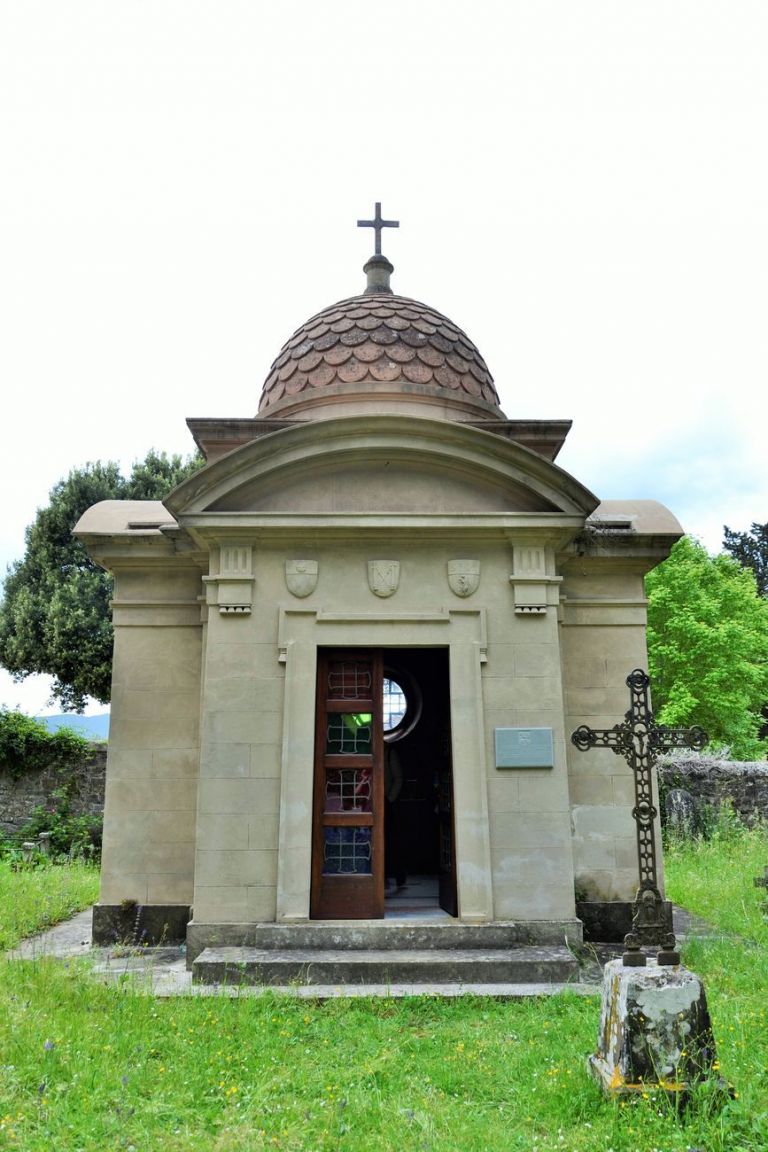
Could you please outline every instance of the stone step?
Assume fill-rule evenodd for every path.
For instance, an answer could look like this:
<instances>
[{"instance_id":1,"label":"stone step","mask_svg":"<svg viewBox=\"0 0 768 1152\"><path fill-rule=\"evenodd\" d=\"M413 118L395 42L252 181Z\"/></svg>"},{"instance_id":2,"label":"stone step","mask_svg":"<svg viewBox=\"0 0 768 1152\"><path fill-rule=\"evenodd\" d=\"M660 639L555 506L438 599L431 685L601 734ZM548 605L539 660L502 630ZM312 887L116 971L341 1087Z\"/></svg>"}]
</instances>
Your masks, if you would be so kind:
<instances>
[{"instance_id":1,"label":"stone step","mask_svg":"<svg viewBox=\"0 0 768 1152\"><path fill-rule=\"evenodd\" d=\"M192 965L192 982L208 984L286 985L292 983L308 985L429 984L561 983L578 980L578 963L565 946L520 946L509 949L339 949L300 948L284 950L243 947L205 948Z\"/></svg>"},{"instance_id":2,"label":"stone step","mask_svg":"<svg viewBox=\"0 0 768 1152\"><path fill-rule=\"evenodd\" d=\"M306 921L292 924L266 922L215 926L190 922L187 931L187 951L190 964L206 948L240 947L283 951L301 948L332 950L355 950L508 949L524 945L579 945L582 940L582 921L573 919L471 924L447 918L432 922L405 920Z\"/></svg>"}]
</instances>

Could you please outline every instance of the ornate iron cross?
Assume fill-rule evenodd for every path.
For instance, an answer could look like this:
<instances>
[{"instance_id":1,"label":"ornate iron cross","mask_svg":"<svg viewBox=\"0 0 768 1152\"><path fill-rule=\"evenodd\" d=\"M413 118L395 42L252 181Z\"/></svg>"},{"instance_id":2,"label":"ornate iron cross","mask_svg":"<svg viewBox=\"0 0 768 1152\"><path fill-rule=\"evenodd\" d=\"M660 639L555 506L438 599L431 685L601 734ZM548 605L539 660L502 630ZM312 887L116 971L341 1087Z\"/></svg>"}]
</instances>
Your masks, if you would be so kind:
<instances>
[{"instance_id":1,"label":"ornate iron cross","mask_svg":"<svg viewBox=\"0 0 768 1152\"><path fill-rule=\"evenodd\" d=\"M572 733L571 741L581 752L596 747L606 747L625 759L633 771L635 782L635 804L633 815L636 822L639 865L639 885L633 906L632 929L625 937L624 965L645 966L645 957L640 950L642 946L660 946L657 959L659 964L679 964L681 958L676 950L675 937L665 924L664 905L658 886L654 823L658 810L653 806L652 770L659 753L678 747L701 749L708 742L707 734L700 728L674 729L656 724L649 703L649 678L643 670L636 669L625 680L630 690L630 708L625 714L624 722L610 729L598 730L582 725Z\"/></svg>"},{"instance_id":2,"label":"ornate iron cross","mask_svg":"<svg viewBox=\"0 0 768 1152\"><path fill-rule=\"evenodd\" d=\"M375 231L375 255L381 255L381 232L383 228L399 228L399 221L384 220L381 216L381 202L375 202L375 216L373 220L357 220L357 227L372 227Z\"/></svg>"}]
</instances>

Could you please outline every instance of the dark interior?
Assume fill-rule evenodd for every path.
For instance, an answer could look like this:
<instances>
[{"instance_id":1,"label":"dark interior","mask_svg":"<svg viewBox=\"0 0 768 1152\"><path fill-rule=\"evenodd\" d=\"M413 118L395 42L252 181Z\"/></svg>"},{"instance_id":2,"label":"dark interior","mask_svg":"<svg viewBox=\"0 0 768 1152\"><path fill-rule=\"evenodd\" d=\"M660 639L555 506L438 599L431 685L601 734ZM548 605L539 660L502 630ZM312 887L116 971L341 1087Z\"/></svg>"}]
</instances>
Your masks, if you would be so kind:
<instances>
[{"instance_id":1,"label":"dark interior","mask_svg":"<svg viewBox=\"0 0 768 1152\"><path fill-rule=\"evenodd\" d=\"M385 676L396 680L398 669L411 676L418 685L422 698L421 716L413 730L395 742L403 770L403 784L398 806L398 820L402 820L402 833L406 866L409 875L436 875L439 871L439 807L441 782L445 802L445 789L450 780L450 706L447 649L408 649L384 649Z\"/></svg>"}]
</instances>

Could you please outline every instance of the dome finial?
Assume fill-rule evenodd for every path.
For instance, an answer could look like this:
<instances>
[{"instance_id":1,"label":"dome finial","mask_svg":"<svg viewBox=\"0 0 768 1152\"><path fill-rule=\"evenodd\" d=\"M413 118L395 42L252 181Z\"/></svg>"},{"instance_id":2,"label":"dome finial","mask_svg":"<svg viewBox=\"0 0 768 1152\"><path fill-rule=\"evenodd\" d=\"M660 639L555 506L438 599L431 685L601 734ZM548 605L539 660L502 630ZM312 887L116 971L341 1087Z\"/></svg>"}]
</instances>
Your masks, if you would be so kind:
<instances>
[{"instance_id":1,"label":"dome finial","mask_svg":"<svg viewBox=\"0 0 768 1152\"><path fill-rule=\"evenodd\" d=\"M381 232L384 227L399 228L399 221L384 220L381 215L381 202L375 202L375 215L373 220L357 220L357 227L372 227L375 232L375 255L368 260L363 269L367 276L366 294L379 293L392 293L389 278L394 268L387 258L381 254Z\"/></svg>"}]
</instances>

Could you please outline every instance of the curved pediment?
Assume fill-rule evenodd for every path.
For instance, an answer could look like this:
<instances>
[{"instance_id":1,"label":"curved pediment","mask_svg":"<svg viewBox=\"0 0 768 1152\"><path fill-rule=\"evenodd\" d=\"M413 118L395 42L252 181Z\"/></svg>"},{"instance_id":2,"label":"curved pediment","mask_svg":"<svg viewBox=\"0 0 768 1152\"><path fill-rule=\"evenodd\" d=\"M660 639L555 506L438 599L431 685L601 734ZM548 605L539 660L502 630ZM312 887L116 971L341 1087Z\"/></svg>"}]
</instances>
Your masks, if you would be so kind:
<instances>
[{"instance_id":1,"label":"curved pediment","mask_svg":"<svg viewBox=\"0 0 768 1152\"><path fill-rule=\"evenodd\" d=\"M551 462L516 443L466 425L402 416L370 414L303 423L260 437L226 455L187 480L170 494L164 504L176 516L229 512L388 513L554 512L587 515L599 504L597 498L570 475Z\"/></svg>"}]
</instances>

